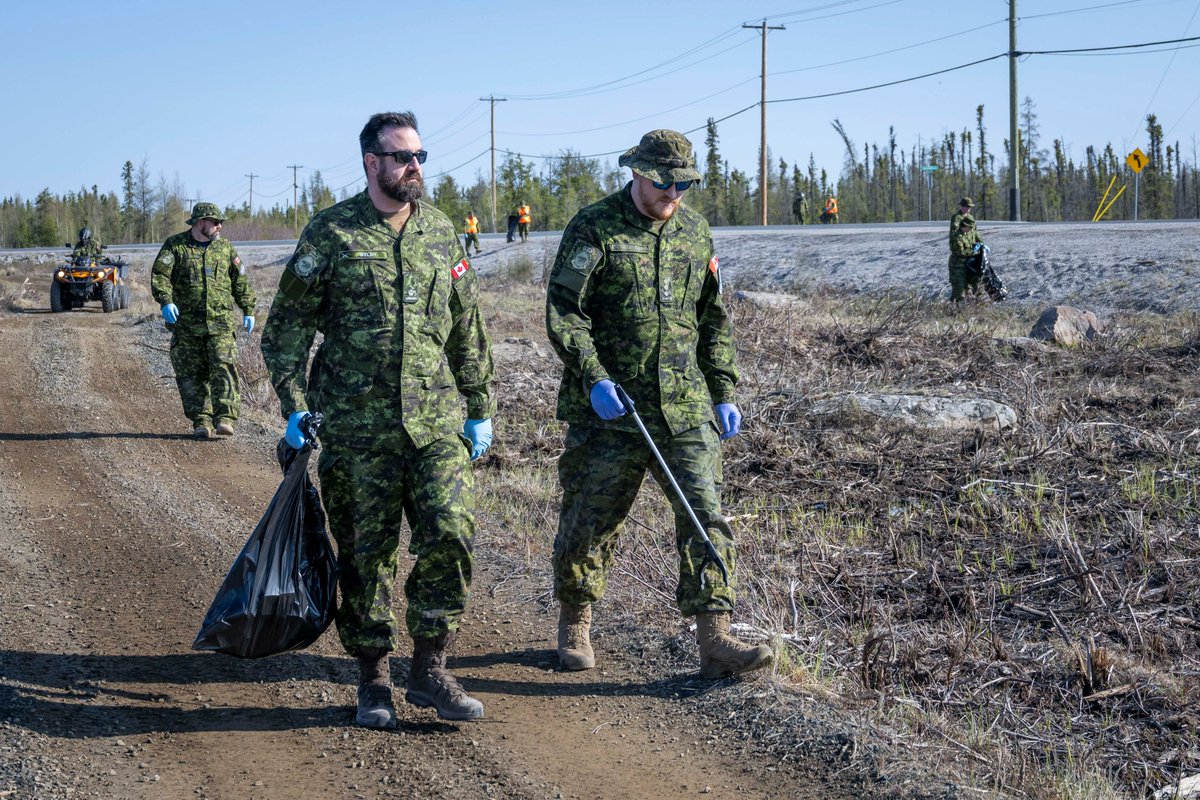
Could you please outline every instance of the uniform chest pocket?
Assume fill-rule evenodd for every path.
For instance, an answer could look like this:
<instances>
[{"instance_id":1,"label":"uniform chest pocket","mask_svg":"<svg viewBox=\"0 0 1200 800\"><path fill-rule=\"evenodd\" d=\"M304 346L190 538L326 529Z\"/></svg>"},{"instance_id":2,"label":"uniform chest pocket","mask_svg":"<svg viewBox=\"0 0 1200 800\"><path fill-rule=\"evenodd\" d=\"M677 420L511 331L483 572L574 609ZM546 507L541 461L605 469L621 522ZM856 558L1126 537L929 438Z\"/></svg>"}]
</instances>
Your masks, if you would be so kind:
<instances>
[{"instance_id":1,"label":"uniform chest pocket","mask_svg":"<svg viewBox=\"0 0 1200 800\"><path fill-rule=\"evenodd\" d=\"M609 307L622 308L625 318L642 319L657 316L657 304L656 269L652 253L648 245L616 244L610 247L603 284Z\"/></svg>"},{"instance_id":2,"label":"uniform chest pocket","mask_svg":"<svg viewBox=\"0 0 1200 800\"><path fill-rule=\"evenodd\" d=\"M387 277L392 268L384 253L352 251L343 254L335 261L330 288L330 302L335 314L363 322L373 327L383 326L395 313L395 287L389 284Z\"/></svg>"}]
</instances>

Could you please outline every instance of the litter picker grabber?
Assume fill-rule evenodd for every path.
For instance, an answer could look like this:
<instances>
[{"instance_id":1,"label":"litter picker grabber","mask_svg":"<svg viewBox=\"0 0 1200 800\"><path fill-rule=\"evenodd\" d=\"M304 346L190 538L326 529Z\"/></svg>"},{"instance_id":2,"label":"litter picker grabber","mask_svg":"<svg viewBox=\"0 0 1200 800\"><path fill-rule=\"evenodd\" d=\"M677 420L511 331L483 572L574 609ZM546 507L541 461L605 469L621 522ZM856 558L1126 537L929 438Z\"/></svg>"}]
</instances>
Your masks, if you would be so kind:
<instances>
[{"instance_id":1,"label":"litter picker grabber","mask_svg":"<svg viewBox=\"0 0 1200 800\"><path fill-rule=\"evenodd\" d=\"M705 555L699 567L700 582L702 590L707 588L705 569L708 564L714 564L719 570L725 585L729 586L729 577L726 565L717 551L704 526L699 520L641 419L636 411L634 402L619 384L613 384L618 397L628 410L632 418L644 437L648 446L662 469L675 493L703 541L705 546ZM727 526L722 522L713 525L724 527L727 536L733 537Z\"/></svg>"}]
</instances>

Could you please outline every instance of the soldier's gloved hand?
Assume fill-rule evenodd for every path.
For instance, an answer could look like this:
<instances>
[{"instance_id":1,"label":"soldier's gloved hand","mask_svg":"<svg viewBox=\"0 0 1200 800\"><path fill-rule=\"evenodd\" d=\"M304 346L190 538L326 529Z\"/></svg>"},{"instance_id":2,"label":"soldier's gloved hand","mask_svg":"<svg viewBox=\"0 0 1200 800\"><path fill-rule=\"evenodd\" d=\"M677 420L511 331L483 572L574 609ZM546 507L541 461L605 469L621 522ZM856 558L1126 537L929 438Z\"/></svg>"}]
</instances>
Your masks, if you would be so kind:
<instances>
[{"instance_id":1,"label":"soldier's gloved hand","mask_svg":"<svg viewBox=\"0 0 1200 800\"><path fill-rule=\"evenodd\" d=\"M612 420L624 415L628 411L615 392L615 384L612 380L604 379L595 384L590 390L590 401L594 410L602 420Z\"/></svg>"},{"instance_id":2,"label":"soldier's gloved hand","mask_svg":"<svg viewBox=\"0 0 1200 800\"><path fill-rule=\"evenodd\" d=\"M255 320L254 316L250 315L245 315L243 318L243 326L247 333L252 333L255 324Z\"/></svg>"},{"instance_id":3,"label":"soldier's gloved hand","mask_svg":"<svg viewBox=\"0 0 1200 800\"><path fill-rule=\"evenodd\" d=\"M298 411L292 413L288 418L287 426L284 437L287 444L297 450L301 449L307 442L307 438L300 428L302 424L311 414L307 411Z\"/></svg>"},{"instance_id":4,"label":"soldier's gloved hand","mask_svg":"<svg viewBox=\"0 0 1200 800\"><path fill-rule=\"evenodd\" d=\"M173 302L162 306L161 313L163 318L167 324L172 324L176 323L179 317L179 311L177 307Z\"/></svg>"},{"instance_id":5,"label":"soldier's gloved hand","mask_svg":"<svg viewBox=\"0 0 1200 800\"><path fill-rule=\"evenodd\" d=\"M976 243L973 247L973 252L976 253L980 252L980 251L983 247L982 243Z\"/></svg>"},{"instance_id":6,"label":"soldier's gloved hand","mask_svg":"<svg viewBox=\"0 0 1200 800\"><path fill-rule=\"evenodd\" d=\"M476 460L486 453L493 441L493 427L491 419L478 420L469 418L464 425L463 433L470 441L472 448L470 457L472 461Z\"/></svg>"},{"instance_id":7,"label":"soldier's gloved hand","mask_svg":"<svg viewBox=\"0 0 1200 800\"><path fill-rule=\"evenodd\" d=\"M736 404L730 403L723 403L715 405L715 411L719 422L723 432L720 436L720 440L726 440L731 438L740 432L742 416Z\"/></svg>"}]
</instances>

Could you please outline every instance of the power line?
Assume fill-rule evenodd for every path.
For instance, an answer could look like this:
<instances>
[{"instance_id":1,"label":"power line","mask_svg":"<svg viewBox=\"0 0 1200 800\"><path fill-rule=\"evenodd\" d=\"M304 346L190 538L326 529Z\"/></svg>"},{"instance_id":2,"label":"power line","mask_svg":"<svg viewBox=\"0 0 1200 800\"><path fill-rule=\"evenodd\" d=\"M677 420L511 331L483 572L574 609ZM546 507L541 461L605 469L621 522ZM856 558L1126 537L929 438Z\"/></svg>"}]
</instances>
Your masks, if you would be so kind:
<instances>
[{"instance_id":1,"label":"power line","mask_svg":"<svg viewBox=\"0 0 1200 800\"><path fill-rule=\"evenodd\" d=\"M1200 41L1200 36L1143 43L1101 47L1048 50L1034 50L1016 51L1015 55L1021 56L1030 55L1055 55L1081 53L1124 50L1179 43Z\"/></svg>"},{"instance_id":2,"label":"power line","mask_svg":"<svg viewBox=\"0 0 1200 800\"><path fill-rule=\"evenodd\" d=\"M1114 2L1098 5L1032 15L1021 15L1021 21L1064 15L1128 5L1144 2L1146 0L1120 0L1120 2Z\"/></svg>"},{"instance_id":3,"label":"power line","mask_svg":"<svg viewBox=\"0 0 1200 800\"><path fill-rule=\"evenodd\" d=\"M766 101L770 103L780 103L819 99L863 92L910 82L963 69L1000 58L1009 57L1008 51L981 59L963 64L911 77L848 90L796 97L772 100Z\"/></svg>"},{"instance_id":4,"label":"power line","mask_svg":"<svg viewBox=\"0 0 1200 800\"><path fill-rule=\"evenodd\" d=\"M906 0L886 0L873 5L856 9L851 9L831 14L808 18L805 22L827 19L866 11L885 6L897 4ZM850 4L854 2L859 2L863 0L846 0L843 2L833 3L826 6L803 11L791 12L765 17L769 20L789 19L793 17Z\"/></svg>"}]
</instances>

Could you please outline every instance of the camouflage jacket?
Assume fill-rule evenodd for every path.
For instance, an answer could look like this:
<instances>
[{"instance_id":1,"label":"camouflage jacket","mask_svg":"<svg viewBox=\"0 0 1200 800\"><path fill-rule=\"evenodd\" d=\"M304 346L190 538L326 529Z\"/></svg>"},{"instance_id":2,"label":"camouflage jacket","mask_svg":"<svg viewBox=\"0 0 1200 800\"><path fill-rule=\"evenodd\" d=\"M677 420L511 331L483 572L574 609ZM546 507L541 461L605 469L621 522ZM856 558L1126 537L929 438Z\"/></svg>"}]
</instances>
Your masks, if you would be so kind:
<instances>
[{"instance_id":1,"label":"camouflage jacket","mask_svg":"<svg viewBox=\"0 0 1200 800\"><path fill-rule=\"evenodd\" d=\"M972 255L976 244L982 244L982 240L978 234L977 228L964 228L960 225L950 239L951 262L961 264Z\"/></svg>"},{"instance_id":2,"label":"camouflage jacket","mask_svg":"<svg viewBox=\"0 0 1200 800\"><path fill-rule=\"evenodd\" d=\"M462 429L460 395L465 399L468 418L489 419L495 412L491 347L478 301L480 288L451 221L433 206L420 202L400 235L388 227L365 191L318 213L308 224L284 270L262 337L262 351L285 417L298 410L320 411L326 416L326 432L366 438L400 423L418 448ZM309 352L318 330L324 337L306 380Z\"/></svg>"},{"instance_id":3,"label":"camouflage jacket","mask_svg":"<svg viewBox=\"0 0 1200 800\"><path fill-rule=\"evenodd\" d=\"M214 239L205 247L192 238L190 230L186 230L167 238L152 265L151 289L154 299L160 306L173 303L179 308L179 321L173 326L176 331L194 335L213 334L234 334L241 321L241 316L233 313L234 302L244 314L253 315L257 299L247 279L245 267L231 243L223 238Z\"/></svg>"},{"instance_id":4,"label":"camouflage jacket","mask_svg":"<svg viewBox=\"0 0 1200 800\"><path fill-rule=\"evenodd\" d=\"M100 257L102 254L103 247L99 240L92 238L85 241L79 241L73 246L71 257L72 260L82 255Z\"/></svg>"},{"instance_id":5,"label":"camouflage jacket","mask_svg":"<svg viewBox=\"0 0 1200 800\"><path fill-rule=\"evenodd\" d=\"M965 215L961 211L957 211L951 216L950 223L949 235L952 240L957 232L962 219Z\"/></svg>"},{"instance_id":6,"label":"camouflage jacket","mask_svg":"<svg viewBox=\"0 0 1200 800\"><path fill-rule=\"evenodd\" d=\"M580 211L565 228L552 272L547 297L547 333L564 366L557 407L558 419L637 431L629 416L603 424L590 405L590 388L602 379L612 379L626 390L647 422L660 421L674 434L714 420L713 404L735 401L736 368L732 326L721 298L719 272L709 227L701 215L682 204L656 234L652 221L636 210L628 183L625 188Z\"/></svg>"}]
</instances>

